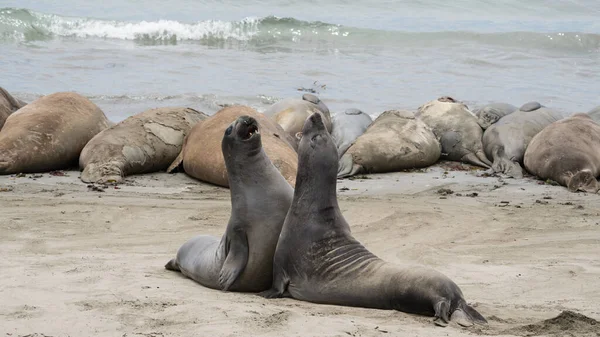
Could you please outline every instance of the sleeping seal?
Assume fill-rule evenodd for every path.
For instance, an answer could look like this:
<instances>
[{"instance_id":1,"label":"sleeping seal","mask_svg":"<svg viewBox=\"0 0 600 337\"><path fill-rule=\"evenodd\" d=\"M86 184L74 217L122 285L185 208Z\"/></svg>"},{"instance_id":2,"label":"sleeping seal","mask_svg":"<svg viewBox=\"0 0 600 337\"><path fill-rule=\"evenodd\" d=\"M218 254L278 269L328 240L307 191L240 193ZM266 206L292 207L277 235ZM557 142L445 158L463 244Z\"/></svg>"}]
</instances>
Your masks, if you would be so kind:
<instances>
[{"instance_id":1,"label":"sleeping seal","mask_svg":"<svg viewBox=\"0 0 600 337\"><path fill-rule=\"evenodd\" d=\"M332 137L337 147L340 158L356 139L364 133L372 122L372 118L367 114L358 109L351 108L353 109L348 109L341 113L338 113L332 116Z\"/></svg>"},{"instance_id":2,"label":"sleeping seal","mask_svg":"<svg viewBox=\"0 0 600 337\"><path fill-rule=\"evenodd\" d=\"M241 116L226 129L222 141L222 151L227 168L231 198L232 212L225 233L220 240L216 237L204 235L196 236L185 243L178 251L175 259L170 260L164 267L169 270L181 271L184 275L209 288L245 292L258 292L268 289L272 280L272 272L273 256L282 226L293 196L293 189L272 164L262 147L260 126L255 118L247 116Z\"/></svg>"},{"instance_id":3,"label":"sleeping seal","mask_svg":"<svg viewBox=\"0 0 600 337\"><path fill-rule=\"evenodd\" d=\"M571 192L582 191L593 193L600 191L600 185L596 179L600 174L600 125L592 120L589 115L582 113L550 124L533 137L524 155L524 166L528 172L543 179L551 179L568 188Z\"/></svg>"},{"instance_id":4,"label":"sleeping seal","mask_svg":"<svg viewBox=\"0 0 600 337\"><path fill-rule=\"evenodd\" d=\"M272 288L260 294L268 299L288 295L296 299L317 303L397 310L412 313L434 316L436 324L445 325L451 320L465 326L486 322L484 317L467 304L459 287L443 274L421 266L401 266L384 262L369 251L354 238L339 208L336 195L337 155L336 147L326 129L319 114L315 114L306 121L298 151L299 167L292 204L286 217L274 256L273 283Z\"/></svg>"},{"instance_id":5,"label":"sleeping seal","mask_svg":"<svg viewBox=\"0 0 600 337\"><path fill-rule=\"evenodd\" d=\"M25 103L15 98L7 92L4 88L0 87L0 130L1 130L8 116L22 107L26 105Z\"/></svg>"},{"instance_id":6,"label":"sleeping seal","mask_svg":"<svg viewBox=\"0 0 600 337\"><path fill-rule=\"evenodd\" d=\"M495 123L501 118L519 109L511 104L503 103L491 103L479 108L474 110L473 112L477 117L478 122L481 127L485 130L490 126Z\"/></svg>"}]
</instances>

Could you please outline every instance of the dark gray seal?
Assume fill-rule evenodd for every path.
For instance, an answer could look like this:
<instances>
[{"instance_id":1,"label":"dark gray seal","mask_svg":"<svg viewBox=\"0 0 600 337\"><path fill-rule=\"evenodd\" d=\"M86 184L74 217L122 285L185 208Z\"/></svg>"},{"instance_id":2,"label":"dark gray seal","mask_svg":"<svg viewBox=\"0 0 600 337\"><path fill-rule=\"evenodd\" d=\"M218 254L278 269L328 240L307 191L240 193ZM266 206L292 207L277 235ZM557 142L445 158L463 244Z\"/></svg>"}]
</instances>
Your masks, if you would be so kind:
<instances>
[{"instance_id":1,"label":"dark gray seal","mask_svg":"<svg viewBox=\"0 0 600 337\"><path fill-rule=\"evenodd\" d=\"M331 133L337 148L340 158L356 139L364 133L373 121L369 115L358 109L352 108L344 111L344 112L335 114L332 118L332 131Z\"/></svg>"},{"instance_id":2,"label":"dark gray seal","mask_svg":"<svg viewBox=\"0 0 600 337\"><path fill-rule=\"evenodd\" d=\"M209 288L245 292L259 292L269 288L272 280L272 263L277 242L286 214L293 197L293 189L271 162L263 150L258 122L250 116L241 116L226 129L222 141L222 150L227 169L231 196L232 212L225 233L220 240L213 236L201 235L188 240L178 251L176 257L167 263L165 269L180 271L186 276Z\"/></svg>"},{"instance_id":3,"label":"dark gray seal","mask_svg":"<svg viewBox=\"0 0 600 337\"><path fill-rule=\"evenodd\" d=\"M479 124L484 130L496 122L503 117L513 112L518 110L518 108L510 104L506 103L491 103L479 108L472 111L477 116L477 120Z\"/></svg>"},{"instance_id":4,"label":"dark gray seal","mask_svg":"<svg viewBox=\"0 0 600 337\"><path fill-rule=\"evenodd\" d=\"M296 299L317 303L397 310L413 313L435 316L435 323L445 326L451 320L465 326L486 322L485 318L467 304L459 287L443 274L421 266L398 266L383 261L370 252L355 239L339 208L336 196L337 150L319 115L315 114L306 120L298 152L299 166L293 201L286 218L275 253L272 288L260 294L267 298L290 296Z\"/></svg>"},{"instance_id":5,"label":"dark gray seal","mask_svg":"<svg viewBox=\"0 0 600 337\"><path fill-rule=\"evenodd\" d=\"M537 102L530 102L525 104L518 110L502 118L486 130L483 135L483 143L485 153L492 162L492 171L505 174L514 178L523 178L523 170L521 166L524 154L531 139L544 128L552 123L564 118L565 114L545 107Z\"/></svg>"},{"instance_id":6,"label":"dark gray seal","mask_svg":"<svg viewBox=\"0 0 600 337\"><path fill-rule=\"evenodd\" d=\"M4 89L5 88L0 87L0 130L1 130L8 116L22 107L27 104L15 98Z\"/></svg>"},{"instance_id":7,"label":"dark gray seal","mask_svg":"<svg viewBox=\"0 0 600 337\"><path fill-rule=\"evenodd\" d=\"M527 171L536 176L543 179L551 179L566 187L572 192L581 191L595 193L600 190L600 184L596 179L600 174L600 125L592 120L589 115L581 113L553 123L549 125L533 137L524 155L524 165Z\"/></svg>"}]
</instances>

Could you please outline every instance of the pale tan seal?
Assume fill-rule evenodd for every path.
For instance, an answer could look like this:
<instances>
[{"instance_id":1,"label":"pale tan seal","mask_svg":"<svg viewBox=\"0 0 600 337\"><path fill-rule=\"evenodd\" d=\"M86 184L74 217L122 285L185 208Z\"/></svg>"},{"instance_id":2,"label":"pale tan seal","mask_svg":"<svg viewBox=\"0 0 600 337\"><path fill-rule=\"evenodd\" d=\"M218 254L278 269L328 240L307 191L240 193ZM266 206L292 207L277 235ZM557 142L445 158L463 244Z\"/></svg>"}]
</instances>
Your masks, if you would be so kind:
<instances>
[{"instance_id":1,"label":"pale tan seal","mask_svg":"<svg viewBox=\"0 0 600 337\"><path fill-rule=\"evenodd\" d=\"M15 98L4 89L5 88L0 87L0 131L9 115L26 105L27 104Z\"/></svg>"},{"instance_id":2,"label":"pale tan seal","mask_svg":"<svg viewBox=\"0 0 600 337\"><path fill-rule=\"evenodd\" d=\"M76 93L70 92L60 92L42 97L25 106L9 116L3 128L0 132L0 174L43 172L69 168L76 165L80 154L85 145L97 134L108 127L110 123L103 112L96 105L86 98Z\"/></svg>"},{"instance_id":3,"label":"pale tan seal","mask_svg":"<svg viewBox=\"0 0 600 337\"><path fill-rule=\"evenodd\" d=\"M524 159L524 166L528 172L543 179L551 179L568 188L572 192L581 191L595 193L600 190L600 184L596 179L600 174L600 125L594 121L587 114L581 113L568 118L560 120L549 125L533 137L525 152Z\"/></svg>"},{"instance_id":4,"label":"pale tan seal","mask_svg":"<svg viewBox=\"0 0 600 337\"><path fill-rule=\"evenodd\" d=\"M365 133L358 137L341 158L339 162L338 177L342 178L361 173L378 173L399 171L405 169L421 168L432 165L440 158L441 146L431 129L422 121L416 118L411 111L390 110L382 113L367 129Z\"/></svg>"},{"instance_id":5,"label":"pale tan seal","mask_svg":"<svg viewBox=\"0 0 600 337\"><path fill-rule=\"evenodd\" d=\"M228 126L240 116L247 115L257 120L261 128L262 138L262 145L267 155L288 182L294 187L297 167L296 141L277 124L264 115L249 107L237 105L224 108L208 118L195 125L185 139L182 151L166 171L171 172L182 163L184 171L189 175L199 180L222 186L228 187L227 172L223 155L220 150L220 139L222 134Z\"/></svg>"},{"instance_id":6,"label":"pale tan seal","mask_svg":"<svg viewBox=\"0 0 600 337\"><path fill-rule=\"evenodd\" d=\"M101 132L91 139L82 151L79 160L80 169L84 169L80 179L85 182L104 183L120 183L128 175L155 172L165 170L175 159L181 151L184 138L196 123L208 117L203 113L190 108L180 107L168 107L148 110L130 117L115 125Z\"/></svg>"},{"instance_id":7,"label":"pale tan seal","mask_svg":"<svg viewBox=\"0 0 600 337\"><path fill-rule=\"evenodd\" d=\"M483 131L476 118L466 105L450 97L442 97L425 104L418 108L416 116L422 120L431 127L434 133L438 138L442 147L442 159L446 159L454 161L459 161L488 168L490 168L491 163L485 155L483 150L482 139Z\"/></svg>"}]
</instances>

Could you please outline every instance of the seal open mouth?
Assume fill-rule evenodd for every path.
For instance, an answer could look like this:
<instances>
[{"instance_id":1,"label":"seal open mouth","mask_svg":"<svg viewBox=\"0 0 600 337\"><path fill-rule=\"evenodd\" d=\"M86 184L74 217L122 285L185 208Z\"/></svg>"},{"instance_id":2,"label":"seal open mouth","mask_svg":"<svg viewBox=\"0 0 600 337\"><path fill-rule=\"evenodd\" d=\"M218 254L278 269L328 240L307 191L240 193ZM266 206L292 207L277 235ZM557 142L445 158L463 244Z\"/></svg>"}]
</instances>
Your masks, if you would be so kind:
<instances>
[{"instance_id":1,"label":"seal open mouth","mask_svg":"<svg viewBox=\"0 0 600 337\"><path fill-rule=\"evenodd\" d=\"M254 118L247 117L245 118L241 118L238 123L238 135L242 140L247 141L253 138L254 135L259 134L259 130L257 122Z\"/></svg>"},{"instance_id":2,"label":"seal open mouth","mask_svg":"<svg viewBox=\"0 0 600 337\"><path fill-rule=\"evenodd\" d=\"M258 127L254 124L253 124L248 127L247 134L245 138L246 140L251 138L254 134L258 134L259 132Z\"/></svg>"}]
</instances>

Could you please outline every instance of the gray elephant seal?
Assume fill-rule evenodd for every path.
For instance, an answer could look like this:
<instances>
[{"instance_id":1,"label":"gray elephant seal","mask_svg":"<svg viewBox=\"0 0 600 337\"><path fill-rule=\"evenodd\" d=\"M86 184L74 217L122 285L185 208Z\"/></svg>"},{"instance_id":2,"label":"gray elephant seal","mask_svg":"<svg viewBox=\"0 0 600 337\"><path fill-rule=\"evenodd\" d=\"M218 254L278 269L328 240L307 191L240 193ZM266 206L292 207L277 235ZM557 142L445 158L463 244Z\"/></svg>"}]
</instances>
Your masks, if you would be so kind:
<instances>
[{"instance_id":1,"label":"gray elephant seal","mask_svg":"<svg viewBox=\"0 0 600 337\"><path fill-rule=\"evenodd\" d=\"M550 124L533 137L524 155L524 166L528 172L543 179L551 179L566 187L573 192L581 191L595 193L600 190L600 184L596 179L600 174L600 125L591 119L589 115L582 113Z\"/></svg>"},{"instance_id":2,"label":"gray elephant seal","mask_svg":"<svg viewBox=\"0 0 600 337\"><path fill-rule=\"evenodd\" d=\"M391 110L384 112L370 125L365 133L356 139L339 161L338 177L342 178L361 173L377 173L390 172L425 167L432 165L441 157L441 146L431 129L422 121L414 117L414 113L407 111Z\"/></svg>"},{"instance_id":3,"label":"gray elephant seal","mask_svg":"<svg viewBox=\"0 0 600 337\"><path fill-rule=\"evenodd\" d=\"M271 286L273 257L282 226L293 197L293 189L269 160L262 147L258 123L253 117L241 116L226 129L222 142L222 150L227 169L231 195L232 213L225 233L220 240L216 237L203 235L192 238L179 249L175 258L168 262L164 268L175 271L180 271L186 276L209 288L245 292L257 292L266 290Z\"/></svg>"},{"instance_id":4,"label":"gray elephant seal","mask_svg":"<svg viewBox=\"0 0 600 337\"><path fill-rule=\"evenodd\" d=\"M85 145L98 133L111 125L104 114L96 105L86 98L76 93L70 92L61 92L41 97L10 115L0 133L0 174L25 173L36 173L68 168L76 165L80 154Z\"/></svg>"},{"instance_id":5,"label":"gray elephant seal","mask_svg":"<svg viewBox=\"0 0 600 337\"><path fill-rule=\"evenodd\" d=\"M26 105L27 104L15 98L7 92L4 88L0 87L0 131L9 115Z\"/></svg>"},{"instance_id":6,"label":"gray elephant seal","mask_svg":"<svg viewBox=\"0 0 600 337\"><path fill-rule=\"evenodd\" d=\"M476 118L467 108L463 103L457 101L450 97L442 97L433 101L427 103L418 108L416 116L432 128L433 132L438 138L442 147L442 159L454 161L459 161L488 168L492 165L483 152L483 146L481 140L483 131Z\"/></svg>"},{"instance_id":7,"label":"gray elephant seal","mask_svg":"<svg viewBox=\"0 0 600 337\"><path fill-rule=\"evenodd\" d=\"M316 96L311 94L304 94L301 99L293 98L284 99L267 108L264 114L276 122L290 135L295 138L299 139L304 122L309 116L315 113L321 114L324 119L327 128L330 132L332 128L330 112L326 105Z\"/></svg>"},{"instance_id":8,"label":"gray elephant seal","mask_svg":"<svg viewBox=\"0 0 600 337\"><path fill-rule=\"evenodd\" d=\"M299 149L299 167L293 201L286 218L275 253L272 288L260 294L268 299L288 295L296 299L317 303L397 310L412 313L436 316L434 322L445 326L451 319L462 325L471 325L475 322L484 323L486 319L467 304L459 287L443 274L427 268L418 266L403 267L384 262L366 249L351 234L350 228L340 211L336 196L337 150L319 115L315 114L306 121Z\"/></svg>"},{"instance_id":9,"label":"gray elephant seal","mask_svg":"<svg viewBox=\"0 0 600 337\"><path fill-rule=\"evenodd\" d=\"M518 110L518 108L510 104L504 103L491 103L473 111L473 113L477 116L477 120L480 126L485 130L490 126L495 123L501 118L513 112Z\"/></svg>"},{"instance_id":10,"label":"gray elephant seal","mask_svg":"<svg viewBox=\"0 0 600 337\"><path fill-rule=\"evenodd\" d=\"M485 131L483 137L483 142L485 154L492 160L492 171L505 174L514 178L523 178L523 170L521 166L525 152L529 143L534 136L547 126L566 117L561 113L547 108L536 102L530 102L525 104L518 110L502 118Z\"/></svg>"},{"instance_id":11,"label":"gray elephant seal","mask_svg":"<svg viewBox=\"0 0 600 337\"><path fill-rule=\"evenodd\" d=\"M373 121L369 115L358 109L351 108L353 109L348 109L341 113L335 114L332 118L332 131L331 133L337 148L340 158L356 139L364 133Z\"/></svg>"},{"instance_id":12,"label":"gray elephant seal","mask_svg":"<svg viewBox=\"0 0 600 337\"><path fill-rule=\"evenodd\" d=\"M597 107L591 110L587 113L592 119L598 123L600 123L600 106Z\"/></svg>"},{"instance_id":13,"label":"gray elephant seal","mask_svg":"<svg viewBox=\"0 0 600 337\"><path fill-rule=\"evenodd\" d=\"M151 109L130 117L115 125L101 132L91 139L82 151L79 160L79 166L83 171L81 177L82 182L107 183L120 183L126 175L154 172L164 170L171 164L181 151L184 139L195 124L199 121L209 117L203 113L190 108L179 107Z\"/></svg>"}]
</instances>

